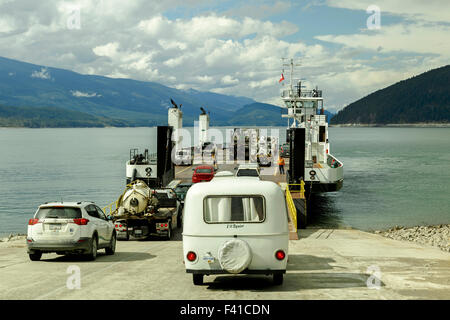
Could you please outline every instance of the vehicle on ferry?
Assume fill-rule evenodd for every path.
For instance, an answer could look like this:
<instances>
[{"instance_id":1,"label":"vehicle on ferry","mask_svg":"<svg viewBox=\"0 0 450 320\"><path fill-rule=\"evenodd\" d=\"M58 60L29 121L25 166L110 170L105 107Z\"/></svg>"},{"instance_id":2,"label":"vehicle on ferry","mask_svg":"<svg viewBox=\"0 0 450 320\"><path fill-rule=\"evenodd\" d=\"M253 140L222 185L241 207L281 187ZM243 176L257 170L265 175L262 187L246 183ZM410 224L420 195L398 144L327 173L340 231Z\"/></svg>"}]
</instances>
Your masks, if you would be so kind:
<instances>
[{"instance_id":1,"label":"vehicle on ferry","mask_svg":"<svg viewBox=\"0 0 450 320\"><path fill-rule=\"evenodd\" d=\"M215 172L215 170L213 166L207 165L200 165L193 169L192 182L194 183L203 182L207 182L212 180L214 176Z\"/></svg>"},{"instance_id":2,"label":"vehicle on ferry","mask_svg":"<svg viewBox=\"0 0 450 320\"><path fill-rule=\"evenodd\" d=\"M229 172L219 173L211 182L196 184L191 187L187 193L185 202L183 226L183 253L186 272L193 274L193 283L201 286L205 275L226 274L251 274L272 275L274 284L281 285L283 281L283 276L286 271L289 239L288 215L284 193L278 185L270 181L264 181L257 179L231 176Z\"/></svg>"}]
</instances>

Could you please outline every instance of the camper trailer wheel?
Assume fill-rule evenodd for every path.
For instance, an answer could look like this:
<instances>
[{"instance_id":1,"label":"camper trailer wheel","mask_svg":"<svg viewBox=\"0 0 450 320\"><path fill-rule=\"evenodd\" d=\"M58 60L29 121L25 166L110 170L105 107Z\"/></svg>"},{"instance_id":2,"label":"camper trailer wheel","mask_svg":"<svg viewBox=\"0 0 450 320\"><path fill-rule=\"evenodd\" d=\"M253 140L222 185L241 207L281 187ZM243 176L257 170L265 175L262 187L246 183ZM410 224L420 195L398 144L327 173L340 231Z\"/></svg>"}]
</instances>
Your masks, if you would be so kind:
<instances>
[{"instance_id":1,"label":"camper trailer wheel","mask_svg":"<svg viewBox=\"0 0 450 320\"><path fill-rule=\"evenodd\" d=\"M277 273L273 275L273 281L274 285L282 285L283 281L283 274L281 273Z\"/></svg>"},{"instance_id":2,"label":"camper trailer wheel","mask_svg":"<svg viewBox=\"0 0 450 320\"><path fill-rule=\"evenodd\" d=\"M193 281L194 285L202 285L203 283L203 274L193 274Z\"/></svg>"}]
</instances>

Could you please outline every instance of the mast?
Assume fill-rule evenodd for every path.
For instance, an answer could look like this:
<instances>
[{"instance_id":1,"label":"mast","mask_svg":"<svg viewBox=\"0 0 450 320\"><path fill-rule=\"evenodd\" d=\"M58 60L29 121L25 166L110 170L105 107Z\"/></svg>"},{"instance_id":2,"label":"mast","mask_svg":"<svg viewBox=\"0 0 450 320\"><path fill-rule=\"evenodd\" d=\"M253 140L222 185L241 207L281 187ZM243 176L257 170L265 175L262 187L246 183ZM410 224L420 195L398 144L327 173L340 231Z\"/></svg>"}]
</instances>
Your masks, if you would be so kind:
<instances>
[{"instance_id":1,"label":"mast","mask_svg":"<svg viewBox=\"0 0 450 320\"><path fill-rule=\"evenodd\" d=\"M289 59L289 63L286 62L287 58L282 58L282 66L285 67L289 67L290 69L290 82L289 86L290 92L289 90L289 95L294 95L293 86L293 81L294 67L299 66L301 66L301 62L295 63L293 58Z\"/></svg>"}]
</instances>

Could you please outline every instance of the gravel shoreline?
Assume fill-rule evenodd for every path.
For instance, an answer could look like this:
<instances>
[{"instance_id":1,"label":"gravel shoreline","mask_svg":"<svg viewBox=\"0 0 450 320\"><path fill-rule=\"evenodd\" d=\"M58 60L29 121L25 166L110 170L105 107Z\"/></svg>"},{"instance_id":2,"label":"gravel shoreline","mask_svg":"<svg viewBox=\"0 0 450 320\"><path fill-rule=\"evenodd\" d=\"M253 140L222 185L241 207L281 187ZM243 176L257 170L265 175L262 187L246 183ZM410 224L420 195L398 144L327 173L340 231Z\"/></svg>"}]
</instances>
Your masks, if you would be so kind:
<instances>
[{"instance_id":1,"label":"gravel shoreline","mask_svg":"<svg viewBox=\"0 0 450 320\"><path fill-rule=\"evenodd\" d=\"M445 225L427 226L420 226L405 228L407 227L396 226L387 230L383 231L375 231L375 233L391 239L397 240L410 241L415 242L420 244L429 245L437 247L446 252L450 252L450 224Z\"/></svg>"},{"instance_id":2,"label":"gravel shoreline","mask_svg":"<svg viewBox=\"0 0 450 320\"><path fill-rule=\"evenodd\" d=\"M0 243L3 242L8 242L18 240L26 239L26 234L16 233L18 234L12 234L12 232L9 236L2 238L0 238Z\"/></svg>"}]
</instances>

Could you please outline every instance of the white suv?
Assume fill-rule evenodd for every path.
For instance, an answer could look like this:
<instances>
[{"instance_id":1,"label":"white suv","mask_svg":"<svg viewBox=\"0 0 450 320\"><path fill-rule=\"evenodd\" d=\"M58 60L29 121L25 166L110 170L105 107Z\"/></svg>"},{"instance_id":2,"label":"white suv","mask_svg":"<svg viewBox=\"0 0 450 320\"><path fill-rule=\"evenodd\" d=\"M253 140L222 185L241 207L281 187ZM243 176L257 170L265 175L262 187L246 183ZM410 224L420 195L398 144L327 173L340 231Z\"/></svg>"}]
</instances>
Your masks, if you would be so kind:
<instances>
[{"instance_id":1,"label":"white suv","mask_svg":"<svg viewBox=\"0 0 450 320\"><path fill-rule=\"evenodd\" d=\"M116 243L116 232L110 217L106 217L102 210L92 202L53 202L40 205L33 218L29 220L27 236L27 251L31 260L36 261L40 260L43 253L47 253L54 252L62 254L77 253L82 253L90 260L95 260L98 249L105 248L106 254L111 255L115 253Z\"/></svg>"}]
</instances>

